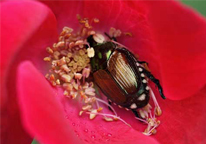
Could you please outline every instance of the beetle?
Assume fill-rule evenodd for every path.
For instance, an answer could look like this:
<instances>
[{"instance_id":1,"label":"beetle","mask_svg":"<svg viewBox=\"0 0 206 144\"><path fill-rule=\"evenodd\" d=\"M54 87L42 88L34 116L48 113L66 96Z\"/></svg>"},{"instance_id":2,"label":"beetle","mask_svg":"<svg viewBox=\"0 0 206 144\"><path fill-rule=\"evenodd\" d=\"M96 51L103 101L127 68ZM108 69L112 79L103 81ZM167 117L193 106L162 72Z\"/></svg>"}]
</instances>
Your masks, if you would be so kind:
<instances>
[{"instance_id":1,"label":"beetle","mask_svg":"<svg viewBox=\"0 0 206 144\"><path fill-rule=\"evenodd\" d=\"M114 103L121 107L131 110L135 115L136 117L140 117L139 116L136 110L145 106L149 103L150 96L149 95L149 87L147 82L147 78L154 82L158 88L160 94L163 99L165 99L162 88L158 79L155 78L142 64L147 63L144 61L139 61L134 55L134 54L124 47L119 45L113 42L117 39L113 37L112 38L106 33L104 34L111 39L109 40L115 40L113 41L106 41L99 43L95 41L93 35L87 36L87 41L90 46L94 48L95 54L91 59L91 63L92 73L94 81L107 98L108 98L109 104Z\"/></svg>"}]
</instances>

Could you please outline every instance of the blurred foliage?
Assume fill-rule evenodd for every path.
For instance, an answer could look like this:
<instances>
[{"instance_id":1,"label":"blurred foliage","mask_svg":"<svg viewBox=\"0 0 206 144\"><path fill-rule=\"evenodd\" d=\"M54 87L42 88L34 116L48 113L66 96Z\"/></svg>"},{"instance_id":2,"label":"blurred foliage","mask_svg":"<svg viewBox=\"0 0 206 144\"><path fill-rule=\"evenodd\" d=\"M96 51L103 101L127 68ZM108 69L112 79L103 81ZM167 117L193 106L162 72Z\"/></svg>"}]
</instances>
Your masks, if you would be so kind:
<instances>
[{"instance_id":1,"label":"blurred foliage","mask_svg":"<svg viewBox=\"0 0 206 144\"><path fill-rule=\"evenodd\" d=\"M205 16L206 16L206 0L182 0L183 3L194 8L195 9L200 13Z\"/></svg>"},{"instance_id":2,"label":"blurred foliage","mask_svg":"<svg viewBox=\"0 0 206 144\"><path fill-rule=\"evenodd\" d=\"M34 138L31 144L39 144Z\"/></svg>"}]
</instances>

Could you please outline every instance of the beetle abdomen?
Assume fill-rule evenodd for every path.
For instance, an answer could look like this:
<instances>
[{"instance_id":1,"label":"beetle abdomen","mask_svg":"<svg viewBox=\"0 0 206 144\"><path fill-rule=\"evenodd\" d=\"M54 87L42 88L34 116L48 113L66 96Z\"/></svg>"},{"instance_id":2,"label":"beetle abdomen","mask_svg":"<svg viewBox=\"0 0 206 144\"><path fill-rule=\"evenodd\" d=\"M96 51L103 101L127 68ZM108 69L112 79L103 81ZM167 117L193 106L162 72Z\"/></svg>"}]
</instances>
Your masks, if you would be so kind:
<instances>
[{"instance_id":1,"label":"beetle abdomen","mask_svg":"<svg viewBox=\"0 0 206 144\"><path fill-rule=\"evenodd\" d=\"M117 83L121 88L121 89L125 91L126 94L132 94L137 92L138 91L137 86L138 88L138 79L135 77L137 77L134 71L128 61L126 57L123 53L116 51L114 51L109 60L107 64L108 71L109 71L111 75Z\"/></svg>"}]
</instances>

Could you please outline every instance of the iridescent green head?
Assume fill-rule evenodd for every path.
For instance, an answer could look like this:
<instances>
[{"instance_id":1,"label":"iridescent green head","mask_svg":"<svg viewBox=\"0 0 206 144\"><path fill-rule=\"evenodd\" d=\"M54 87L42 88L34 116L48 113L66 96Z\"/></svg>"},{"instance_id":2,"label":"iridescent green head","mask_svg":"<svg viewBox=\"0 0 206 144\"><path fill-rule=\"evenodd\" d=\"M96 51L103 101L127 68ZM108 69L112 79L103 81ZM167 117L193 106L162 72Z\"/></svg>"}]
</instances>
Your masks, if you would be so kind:
<instances>
[{"instance_id":1,"label":"iridescent green head","mask_svg":"<svg viewBox=\"0 0 206 144\"><path fill-rule=\"evenodd\" d=\"M113 42L100 40L98 38L97 41L93 35L92 35L87 38L87 42L88 42L91 48L92 46L95 52L94 58L93 56L91 59L91 63L92 71L94 72L100 69L106 69L106 65L108 60L110 56L114 50L116 46ZM100 43L101 42L103 43Z\"/></svg>"}]
</instances>

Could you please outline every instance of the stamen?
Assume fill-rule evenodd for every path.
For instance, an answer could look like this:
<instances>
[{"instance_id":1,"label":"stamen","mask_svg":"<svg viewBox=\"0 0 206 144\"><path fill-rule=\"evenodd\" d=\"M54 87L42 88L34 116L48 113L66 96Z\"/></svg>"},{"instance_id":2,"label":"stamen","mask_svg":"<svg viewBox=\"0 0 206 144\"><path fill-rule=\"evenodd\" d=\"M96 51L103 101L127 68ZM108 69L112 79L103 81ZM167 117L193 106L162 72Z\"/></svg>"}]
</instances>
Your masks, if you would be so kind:
<instances>
[{"instance_id":1,"label":"stamen","mask_svg":"<svg viewBox=\"0 0 206 144\"><path fill-rule=\"evenodd\" d=\"M95 99L100 102L104 103L106 105L111 108L111 109L117 117L117 114L113 107L106 102L96 97Z\"/></svg>"},{"instance_id":2,"label":"stamen","mask_svg":"<svg viewBox=\"0 0 206 144\"><path fill-rule=\"evenodd\" d=\"M152 98L155 105L155 108L157 108L157 112L160 116L161 114L161 110L159 105L154 94L152 89L150 87L150 94Z\"/></svg>"},{"instance_id":3,"label":"stamen","mask_svg":"<svg viewBox=\"0 0 206 144\"><path fill-rule=\"evenodd\" d=\"M153 101L155 105L154 110L154 114L152 117L152 113L150 109L152 108L150 104L149 104L142 108L137 110L142 118L144 118L147 120L143 120L140 118L135 118L147 124L148 125L144 132L142 133L144 134L150 136L148 135L154 134L156 133L156 129L155 128L159 126L160 122L161 121L157 121L157 119L155 117L156 114L157 116L161 115L161 110L159 106L155 96L151 88L150 89L150 96L151 96Z\"/></svg>"},{"instance_id":4,"label":"stamen","mask_svg":"<svg viewBox=\"0 0 206 144\"><path fill-rule=\"evenodd\" d=\"M44 61L50 62L51 60L51 58L50 57L46 57L45 56Z\"/></svg>"},{"instance_id":5,"label":"stamen","mask_svg":"<svg viewBox=\"0 0 206 144\"><path fill-rule=\"evenodd\" d=\"M98 113L86 112L88 114L92 114L101 115L105 116L112 117L115 119L117 119L121 121L127 125L131 127L132 126L125 121L119 117L118 117L114 115L108 114Z\"/></svg>"},{"instance_id":6,"label":"stamen","mask_svg":"<svg viewBox=\"0 0 206 144\"><path fill-rule=\"evenodd\" d=\"M104 120L107 121L113 121L114 119L108 117L104 117Z\"/></svg>"},{"instance_id":7,"label":"stamen","mask_svg":"<svg viewBox=\"0 0 206 144\"><path fill-rule=\"evenodd\" d=\"M149 132L144 133L145 135L149 136L154 133L151 132L156 129L155 128L159 125L157 123L154 127L153 125L153 128L148 131Z\"/></svg>"},{"instance_id":8,"label":"stamen","mask_svg":"<svg viewBox=\"0 0 206 144\"><path fill-rule=\"evenodd\" d=\"M135 117L136 119L145 123L147 124L149 123L145 120L137 117Z\"/></svg>"},{"instance_id":9,"label":"stamen","mask_svg":"<svg viewBox=\"0 0 206 144\"><path fill-rule=\"evenodd\" d=\"M97 114L97 110L92 110L90 113L90 119L94 119L98 113ZM88 112L87 111L87 113L88 113Z\"/></svg>"}]
</instances>

